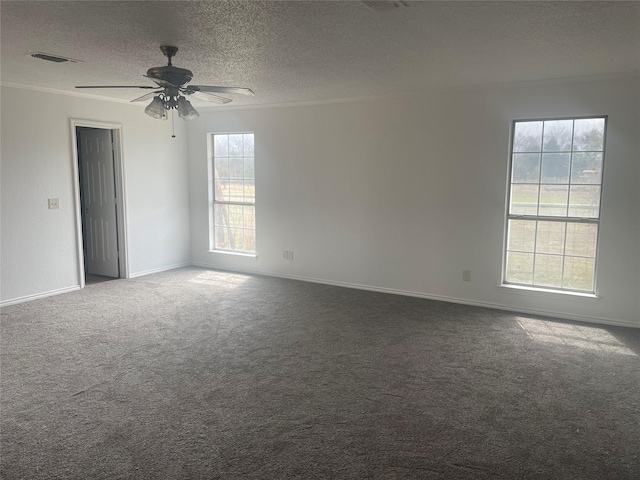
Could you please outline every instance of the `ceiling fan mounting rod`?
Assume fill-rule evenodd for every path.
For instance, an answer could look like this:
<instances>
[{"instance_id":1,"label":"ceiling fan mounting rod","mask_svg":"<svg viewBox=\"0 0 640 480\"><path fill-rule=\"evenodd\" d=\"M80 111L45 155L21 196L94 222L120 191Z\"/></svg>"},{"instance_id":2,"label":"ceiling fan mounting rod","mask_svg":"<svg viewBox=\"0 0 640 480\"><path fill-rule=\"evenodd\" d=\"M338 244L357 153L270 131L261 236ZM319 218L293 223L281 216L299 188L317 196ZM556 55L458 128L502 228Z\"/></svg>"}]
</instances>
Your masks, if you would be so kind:
<instances>
[{"instance_id":1,"label":"ceiling fan mounting rod","mask_svg":"<svg viewBox=\"0 0 640 480\"><path fill-rule=\"evenodd\" d=\"M160 46L160 48L163 54L168 57L168 66L172 66L172 60L171 62L172 57L176 55L178 48L174 46Z\"/></svg>"}]
</instances>

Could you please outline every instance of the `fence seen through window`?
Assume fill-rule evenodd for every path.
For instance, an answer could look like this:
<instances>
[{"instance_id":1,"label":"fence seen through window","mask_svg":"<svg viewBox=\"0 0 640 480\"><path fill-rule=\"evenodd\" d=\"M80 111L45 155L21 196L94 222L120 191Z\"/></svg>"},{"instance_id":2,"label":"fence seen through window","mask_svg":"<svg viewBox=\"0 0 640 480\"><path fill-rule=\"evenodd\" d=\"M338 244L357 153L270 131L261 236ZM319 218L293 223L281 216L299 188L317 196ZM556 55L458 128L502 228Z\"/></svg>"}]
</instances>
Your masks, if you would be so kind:
<instances>
[{"instance_id":1,"label":"fence seen through window","mask_svg":"<svg viewBox=\"0 0 640 480\"><path fill-rule=\"evenodd\" d=\"M512 140L511 173L507 219L507 236L504 278L505 283L582 292L594 292L597 244L600 215L600 205L605 143L606 117L534 121L515 121Z\"/></svg>"},{"instance_id":2,"label":"fence seen through window","mask_svg":"<svg viewBox=\"0 0 640 480\"><path fill-rule=\"evenodd\" d=\"M217 250L253 254L256 250L255 187L254 142L254 133L237 133L233 134L210 134L211 148L213 154L211 164L212 219L211 237L212 249Z\"/></svg>"}]
</instances>

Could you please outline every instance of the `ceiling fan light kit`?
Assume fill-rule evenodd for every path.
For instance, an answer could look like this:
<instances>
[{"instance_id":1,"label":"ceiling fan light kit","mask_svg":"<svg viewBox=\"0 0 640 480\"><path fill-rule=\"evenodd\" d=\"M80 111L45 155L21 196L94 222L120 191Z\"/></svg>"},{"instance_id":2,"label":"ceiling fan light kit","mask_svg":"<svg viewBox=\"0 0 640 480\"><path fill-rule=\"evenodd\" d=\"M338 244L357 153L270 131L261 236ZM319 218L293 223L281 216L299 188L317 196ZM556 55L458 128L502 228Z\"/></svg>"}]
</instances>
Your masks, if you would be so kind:
<instances>
[{"instance_id":1,"label":"ceiling fan light kit","mask_svg":"<svg viewBox=\"0 0 640 480\"><path fill-rule=\"evenodd\" d=\"M183 96L179 96L177 100L177 110L180 117L185 120L190 120L199 117L199 113L195 110L189 101Z\"/></svg>"},{"instance_id":2,"label":"ceiling fan light kit","mask_svg":"<svg viewBox=\"0 0 640 480\"><path fill-rule=\"evenodd\" d=\"M157 119L166 119L167 115L166 116L166 111L162 100L160 96L156 96L152 101L145 109L145 113L151 117Z\"/></svg>"},{"instance_id":3,"label":"ceiling fan light kit","mask_svg":"<svg viewBox=\"0 0 640 480\"><path fill-rule=\"evenodd\" d=\"M192 80L193 74L190 70L173 66L172 60L179 48L172 46L160 46L161 51L168 59L168 65L150 68L144 76L156 83L158 87L146 86L76 86L76 88L123 88L158 89L135 99L131 102L137 102L147 100L153 96L153 100L145 109L146 114L156 119L166 120L170 110L176 109L180 118L187 120L196 119L199 114L185 96L193 95L200 99L220 104L231 103L231 99L218 95L219 93L230 94L255 95L251 89L242 87L232 87L197 85L184 86Z\"/></svg>"}]
</instances>

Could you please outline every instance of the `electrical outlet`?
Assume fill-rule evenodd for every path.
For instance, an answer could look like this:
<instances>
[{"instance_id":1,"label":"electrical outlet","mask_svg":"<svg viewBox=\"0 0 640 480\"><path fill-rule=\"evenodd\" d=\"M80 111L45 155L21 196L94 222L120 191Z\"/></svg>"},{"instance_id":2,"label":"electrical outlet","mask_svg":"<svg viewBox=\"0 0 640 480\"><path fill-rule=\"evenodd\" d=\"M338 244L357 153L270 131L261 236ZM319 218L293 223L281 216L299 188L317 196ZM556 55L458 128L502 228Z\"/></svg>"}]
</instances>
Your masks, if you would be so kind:
<instances>
[{"instance_id":1,"label":"electrical outlet","mask_svg":"<svg viewBox=\"0 0 640 480\"><path fill-rule=\"evenodd\" d=\"M471 280L471 271L469 270L463 270L463 281L470 282Z\"/></svg>"},{"instance_id":2,"label":"electrical outlet","mask_svg":"<svg viewBox=\"0 0 640 480\"><path fill-rule=\"evenodd\" d=\"M282 254L282 258L289 261L293 261L293 251L285 250L283 250Z\"/></svg>"},{"instance_id":3,"label":"electrical outlet","mask_svg":"<svg viewBox=\"0 0 640 480\"><path fill-rule=\"evenodd\" d=\"M59 209L59 199L57 198L51 198L49 199L48 200L48 208L51 209Z\"/></svg>"}]
</instances>

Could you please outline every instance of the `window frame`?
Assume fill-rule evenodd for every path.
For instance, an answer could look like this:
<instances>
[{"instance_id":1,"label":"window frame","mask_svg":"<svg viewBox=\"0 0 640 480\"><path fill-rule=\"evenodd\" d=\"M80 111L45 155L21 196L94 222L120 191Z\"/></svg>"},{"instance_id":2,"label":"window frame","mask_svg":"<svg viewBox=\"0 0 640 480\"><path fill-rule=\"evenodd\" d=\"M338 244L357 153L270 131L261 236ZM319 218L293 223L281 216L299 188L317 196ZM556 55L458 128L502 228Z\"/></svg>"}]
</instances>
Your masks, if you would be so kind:
<instances>
[{"instance_id":1,"label":"window frame","mask_svg":"<svg viewBox=\"0 0 640 480\"><path fill-rule=\"evenodd\" d=\"M605 174L605 164L608 121L608 115L586 115L582 116L570 116L513 119L510 126L508 166L506 184L506 196L501 277L500 286L525 292L532 293L537 292L570 295L578 297L597 297L598 262L600 250L600 241L602 204ZM544 122L569 120L573 120L600 119L604 120L602 151L602 165L599 185L600 189L598 203L598 217L571 217L567 209L567 216L551 216L510 213L511 199L512 198L514 153L538 153L536 152L514 152L514 145L516 129L516 124L526 122L543 122L543 136L544 134ZM507 281L507 262L509 242L509 220L519 220L541 222L559 222L565 224L565 229L570 224L593 224L597 225L593 275L593 290L581 290L568 288L537 285L535 283L527 284ZM563 257L563 270L562 279L564 282L564 260L566 256L566 233ZM541 144L541 159L540 170L542 175L542 154L546 152ZM569 153L574 154L573 146L574 131L572 131L572 148ZM533 272L535 275L535 242L533 254L534 255ZM568 196L567 201L568 208L571 202ZM539 179L538 186L544 185ZM538 208L540 204L540 196L538 196ZM571 186L570 176L567 185Z\"/></svg>"},{"instance_id":2,"label":"window frame","mask_svg":"<svg viewBox=\"0 0 640 480\"><path fill-rule=\"evenodd\" d=\"M208 166L208 194L209 200L208 204L209 224L209 252L218 253L241 256L257 258L257 205L257 188L255 188L255 132L251 131L232 131L228 132L211 132L207 134ZM215 136L229 136L231 135L253 135L254 139L254 153L253 157L254 161L254 202L245 202L221 200L216 200L215 187ZM215 205L224 205L253 206L254 210L254 217L255 225L254 227L255 251L225 249L216 246ZM243 172L243 181L246 180Z\"/></svg>"}]
</instances>

